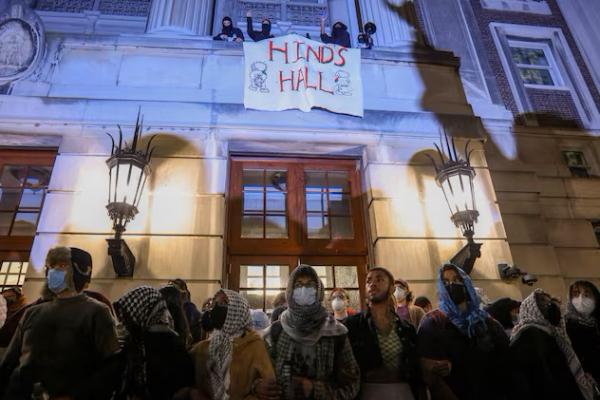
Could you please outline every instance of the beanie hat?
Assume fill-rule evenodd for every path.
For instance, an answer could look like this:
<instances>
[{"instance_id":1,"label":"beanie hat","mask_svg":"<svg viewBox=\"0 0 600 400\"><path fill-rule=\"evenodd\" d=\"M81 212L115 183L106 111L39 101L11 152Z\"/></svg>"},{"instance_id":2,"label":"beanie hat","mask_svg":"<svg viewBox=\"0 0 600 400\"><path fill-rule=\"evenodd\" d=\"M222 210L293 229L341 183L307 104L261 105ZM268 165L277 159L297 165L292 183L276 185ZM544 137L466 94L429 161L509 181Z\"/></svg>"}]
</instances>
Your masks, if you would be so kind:
<instances>
[{"instance_id":1,"label":"beanie hat","mask_svg":"<svg viewBox=\"0 0 600 400\"><path fill-rule=\"evenodd\" d=\"M77 292L81 292L86 284L91 281L92 263L91 255L87 252L78 248L59 247L55 247L48 252L46 259L46 265L53 265L61 263L65 263L72 266L74 288Z\"/></svg>"}]
</instances>

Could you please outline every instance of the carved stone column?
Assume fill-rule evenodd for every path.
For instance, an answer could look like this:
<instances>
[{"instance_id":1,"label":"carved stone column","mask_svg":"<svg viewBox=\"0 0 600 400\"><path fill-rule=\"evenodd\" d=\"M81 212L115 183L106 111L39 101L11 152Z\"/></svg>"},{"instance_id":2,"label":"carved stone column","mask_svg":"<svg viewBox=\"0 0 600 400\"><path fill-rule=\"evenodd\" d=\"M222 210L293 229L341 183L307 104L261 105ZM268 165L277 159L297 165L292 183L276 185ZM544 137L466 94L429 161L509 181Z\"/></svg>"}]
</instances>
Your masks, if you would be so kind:
<instances>
[{"instance_id":1,"label":"carved stone column","mask_svg":"<svg viewBox=\"0 0 600 400\"><path fill-rule=\"evenodd\" d=\"M203 36L209 34L212 0L153 0L148 21L146 33L156 33L163 32Z\"/></svg>"},{"instance_id":2,"label":"carved stone column","mask_svg":"<svg viewBox=\"0 0 600 400\"><path fill-rule=\"evenodd\" d=\"M415 27L416 17L414 13L414 6L411 0L360 0L360 4L363 22L374 22L377 27L377 31L373 37L375 46L382 47L398 47L417 41L417 36Z\"/></svg>"}]
</instances>

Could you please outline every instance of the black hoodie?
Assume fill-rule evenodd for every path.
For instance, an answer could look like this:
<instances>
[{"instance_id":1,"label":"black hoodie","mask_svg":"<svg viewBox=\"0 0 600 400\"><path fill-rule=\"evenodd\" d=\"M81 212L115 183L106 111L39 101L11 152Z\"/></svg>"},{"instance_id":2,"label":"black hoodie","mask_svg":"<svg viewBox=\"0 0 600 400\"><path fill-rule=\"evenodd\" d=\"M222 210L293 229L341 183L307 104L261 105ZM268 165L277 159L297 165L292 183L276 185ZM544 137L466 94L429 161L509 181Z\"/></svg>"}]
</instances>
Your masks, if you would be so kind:
<instances>
[{"instance_id":1,"label":"black hoodie","mask_svg":"<svg viewBox=\"0 0 600 400\"><path fill-rule=\"evenodd\" d=\"M331 37L325 33L321 34L321 42L329 44L333 44L349 48L351 45L350 37L346 25L338 21L333 24Z\"/></svg>"},{"instance_id":2,"label":"black hoodie","mask_svg":"<svg viewBox=\"0 0 600 400\"><path fill-rule=\"evenodd\" d=\"M270 32L271 30L271 25L270 20L265 19L262 21L268 21L268 23L262 23L262 27L261 31L255 31L253 27L252 21L252 17L247 17L247 31L249 35L255 42L274 37Z\"/></svg>"},{"instance_id":3,"label":"black hoodie","mask_svg":"<svg viewBox=\"0 0 600 400\"><path fill-rule=\"evenodd\" d=\"M230 17L227 16L222 19L222 31L212 38L215 40L223 40L220 35L225 35L229 38L239 38L244 40L244 35L240 29L233 26L233 23ZM227 20L230 22L230 25L226 27L223 22Z\"/></svg>"}]
</instances>

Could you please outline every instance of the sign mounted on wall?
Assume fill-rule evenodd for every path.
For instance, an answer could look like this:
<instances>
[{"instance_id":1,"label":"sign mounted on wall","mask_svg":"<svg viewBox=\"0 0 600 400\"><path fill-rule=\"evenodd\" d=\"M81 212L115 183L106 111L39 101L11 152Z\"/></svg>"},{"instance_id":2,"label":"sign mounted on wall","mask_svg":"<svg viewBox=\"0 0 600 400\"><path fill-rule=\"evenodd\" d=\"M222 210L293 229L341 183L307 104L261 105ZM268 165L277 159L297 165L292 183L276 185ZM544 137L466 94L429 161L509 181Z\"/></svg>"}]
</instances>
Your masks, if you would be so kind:
<instances>
[{"instance_id":1,"label":"sign mounted on wall","mask_svg":"<svg viewBox=\"0 0 600 400\"><path fill-rule=\"evenodd\" d=\"M244 42L245 72L244 105L247 108L272 111L279 111L289 109L299 109L308 113L315 106L337 113L363 117L363 95L361 75L361 54L359 49L353 49L317 42L295 34L292 34L256 42Z\"/></svg>"}]
</instances>

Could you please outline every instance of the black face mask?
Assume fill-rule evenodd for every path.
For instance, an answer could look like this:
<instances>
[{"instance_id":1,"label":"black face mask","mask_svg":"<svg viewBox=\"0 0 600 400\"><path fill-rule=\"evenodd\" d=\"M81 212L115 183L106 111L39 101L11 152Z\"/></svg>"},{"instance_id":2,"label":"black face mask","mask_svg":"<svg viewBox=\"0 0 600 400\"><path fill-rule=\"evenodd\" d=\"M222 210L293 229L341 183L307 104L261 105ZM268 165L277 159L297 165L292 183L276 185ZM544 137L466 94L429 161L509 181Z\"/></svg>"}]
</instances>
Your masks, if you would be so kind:
<instances>
[{"instance_id":1,"label":"black face mask","mask_svg":"<svg viewBox=\"0 0 600 400\"><path fill-rule=\"evenodd\" d=\"M467 300L467 294L466 287L461 283L452 283L444 285L450 297L455 304L460 304Z\"/></svg>"},{"instance_id":2,"label":"black face mask","mask_svg":"<svg viewBox=\"0 0 600 400\"><path fill-rule=\"evenodd\" d=\"M262 33L269 35L270 33L271 28L271 24L269 23L262 23Z\"/></svg>"},{"instance_id":3,"label":"black face mask","mask_svg":"<svg viewBox=\"0 0 600 400\"><path fill-rule=\"evenodd\" d=\"M552 302L551 302L542 312L544 316L552 325L557 326L560 324L561 318L561 312L560 308L556 303Z\"/></svg>"},{"instance_id":4,"label":"black face mask","mask_svg":"<svg viewBox=\"0 0 600 400\"><path fill-rule=\"evenodd\" d=\"M208 314L207 318L208 318L211 329L221 329L224 325L227 314L228 307L223 305L215 304L212 309L206 312L205 315ZM204 314L203 316L203 324L204 322Z\"/></svg>"}]
</instances>

